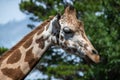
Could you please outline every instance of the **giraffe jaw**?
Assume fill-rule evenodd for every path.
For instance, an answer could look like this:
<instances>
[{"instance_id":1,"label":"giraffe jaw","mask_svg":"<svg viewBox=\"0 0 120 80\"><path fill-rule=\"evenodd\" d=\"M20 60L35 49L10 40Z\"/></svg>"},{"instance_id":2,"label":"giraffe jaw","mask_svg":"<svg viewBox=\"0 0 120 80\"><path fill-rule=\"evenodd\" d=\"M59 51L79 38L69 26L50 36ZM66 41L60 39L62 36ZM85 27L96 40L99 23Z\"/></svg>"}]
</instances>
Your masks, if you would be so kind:
<instances>
[{"instance_id":1,"label":"giraffe jaw","mask_svg":"<svg viewBox=\"0 0 120 80\"><path fill-rule=\"evenodd\" d=\"M78 55L86 60L86 61L92 63L90 62L99 63L100 61L100 56L97 54L87 54L83 55L81 56L82 55ZM83 52L83 54L84 54L84 53Z\"/></svg>"},{"instance_id":2,"label":"giraffe jaw","mask_svg":"<svg viewBox=\"0 0 120 80\"><path fill-rule=\"evenodd\" d=\"M92 63L90 62L99 63L100 61L100 56L97 54L90 53L86 53L81 51L77 51L73 53L76 53L74 54L80 57L85 59L86 61Z\"/></svg>"}]
</instances>

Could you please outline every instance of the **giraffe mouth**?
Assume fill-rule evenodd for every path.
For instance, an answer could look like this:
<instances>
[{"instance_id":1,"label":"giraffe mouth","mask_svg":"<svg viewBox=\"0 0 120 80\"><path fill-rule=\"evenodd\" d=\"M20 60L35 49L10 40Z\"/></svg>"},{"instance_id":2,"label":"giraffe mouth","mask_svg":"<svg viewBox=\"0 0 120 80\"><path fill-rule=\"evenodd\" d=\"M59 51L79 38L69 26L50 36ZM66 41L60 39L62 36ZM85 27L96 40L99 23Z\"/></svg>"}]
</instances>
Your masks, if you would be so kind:
<instances>
[{"instance_id":1,"label":"giraffe mouth","mask_svg":"<svg viewBox=\"0 0 120 80\"><path fill-rule=\"evenodd\" d=\"M100 61L100 56L97 54L89 53L85 53L81 51L77 51L75 52L77 56L81 57L87 61L87 62L92 63L99 63Z\"/></svg>"},{"instance_id":2,"label":"giraffe mouth","mask_svg":"<svg viewBox=\"0 0 120 80\"><path fill-rule=\"evenodd\" d=\"M100 61L100 56L98 54L94 54L91 53L87 54L86 53L85 59L88 60L90 59L90 60L96 63L99 63ZM88 59L88 58L89 58L89 59Z\"/></svg>"}]
</instances>

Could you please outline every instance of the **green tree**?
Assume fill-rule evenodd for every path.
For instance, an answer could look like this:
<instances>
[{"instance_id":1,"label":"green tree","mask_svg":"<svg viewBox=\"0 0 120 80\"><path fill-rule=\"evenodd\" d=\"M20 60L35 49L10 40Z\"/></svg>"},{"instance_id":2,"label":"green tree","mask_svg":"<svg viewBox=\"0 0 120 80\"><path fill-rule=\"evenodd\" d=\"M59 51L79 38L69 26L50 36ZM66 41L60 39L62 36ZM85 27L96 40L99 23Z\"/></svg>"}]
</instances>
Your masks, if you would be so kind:
<instances>
[{"instance_id":1,"label":"green tree","mask_svg":"<svg viewBox=\"0 0 120 80\"><path fill-rule=\"evenodd\" d=\"M6 51L9 49L2 47L0 47L0 55L1 55Z\"/></svg>"},{"instance_id":2,"label":"green tree","mask_svg":"<svg viewBox=\"0 0 120 80\"><path fill-rule=\"evenodd\" d=\"M83 21L84 21L85 29L87 35L93 44L100 54L103 59L103 61L102 62L98 64L94 64L90 65L86 64L85 61L80 59L80 61L79 63L74 60L76 59L68 60L68 58L72 56L68 55L63 55L66 53L58 51L54 51L54 49L50 49L44 56L41 60L38 69L44 73L49 75L49 80L53 74L56 78L72 80L74 79L75 80L120 80L120 75L119 77L120 71L120 46L120 1L118 0L70 0L70 1L76 9L78 14L77 17ZM42 21L48 18L48 16L52 15L56 15L57 12L63 13L64 7L67 3L66 0L21 0L20 7L21 11L27 14L34 14L34 16L29 18L34 21ZM80 71L84 74L85 75L80 75ZM47 66L45 65L46 63L47 65ZM45 64L40 64L43 63Z\"/></svg>"}]
</instances>

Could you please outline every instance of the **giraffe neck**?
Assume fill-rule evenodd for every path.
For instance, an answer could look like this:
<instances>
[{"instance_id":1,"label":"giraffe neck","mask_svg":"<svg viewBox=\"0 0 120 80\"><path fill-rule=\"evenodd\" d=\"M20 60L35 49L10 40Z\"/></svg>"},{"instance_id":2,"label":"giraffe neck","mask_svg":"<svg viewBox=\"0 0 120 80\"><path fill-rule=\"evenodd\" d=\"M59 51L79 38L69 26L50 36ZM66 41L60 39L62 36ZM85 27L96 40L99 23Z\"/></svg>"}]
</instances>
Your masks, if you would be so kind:
<instances>
[{"instance_id":1,"label":"giraffe neck","mask_svg":"<svg viewBox=\"0 0 120 80\"><path fill-rule=\"evenodd\" d=\"M9 51L5 53L6 54L2 56L0 60L0 80L20 80L24 78L32 69L38 62L41 57L52 43L53 40L51 39L54 39L53 35L50 34L51 30L50 32L51 27L49 26L52 26L50 22L47 22L47 24L43 26L39 26L43 28L38 28L40 29L36 32L32 32L35 34L33 34L29 37L26 36L27 40L26 38L25 42L23 41L21 41L21 45L19 42L18 44L19 46L16 45L13 49ZM54 43L57 41L55 40L54 40L55 42Z\"/></svg>"}]
</instances>

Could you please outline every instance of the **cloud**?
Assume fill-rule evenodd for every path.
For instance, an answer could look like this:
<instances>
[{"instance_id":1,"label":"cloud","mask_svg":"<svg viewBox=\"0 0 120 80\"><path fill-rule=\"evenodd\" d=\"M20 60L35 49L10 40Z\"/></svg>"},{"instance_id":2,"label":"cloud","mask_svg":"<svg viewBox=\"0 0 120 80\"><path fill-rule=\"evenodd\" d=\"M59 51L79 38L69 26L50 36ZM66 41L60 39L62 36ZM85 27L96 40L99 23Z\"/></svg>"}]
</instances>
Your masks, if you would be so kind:
<instances>
[{"instance_id":1,"label":"cloud","mask_svg":"<svg viewBox=\"0 0 120 80\"><path fill-rule=\"evenodd\" d=\"M26 18L26 19L19 21L11 21L5 24L0 24L0 47L3 46L9 48L11 48L13 46L19 41L27 34L32 30L28 28L27 25L27 24L31 23L37 25L40 23L34 23L30 20L28 19L30 18Z\"/></svg>"},{"instance_id":2,"label":"cloud","mask_svg":"<svg viewBox=\"0 0 120 80\"><path fill-rule=\"evenodd\" d=\"M19 9L19 6L20 0L1 0L0 3L0 24L4 24L12 20L16 20L19 21L25 19L26 15L22 13Z\"/></svg>"}]
</instances>

